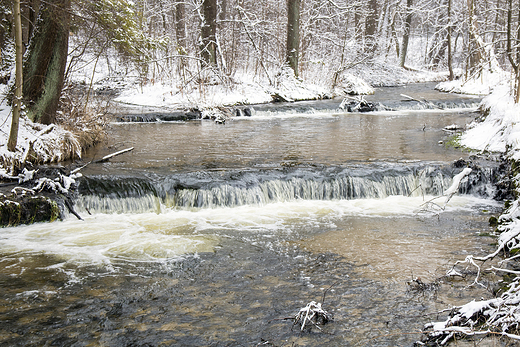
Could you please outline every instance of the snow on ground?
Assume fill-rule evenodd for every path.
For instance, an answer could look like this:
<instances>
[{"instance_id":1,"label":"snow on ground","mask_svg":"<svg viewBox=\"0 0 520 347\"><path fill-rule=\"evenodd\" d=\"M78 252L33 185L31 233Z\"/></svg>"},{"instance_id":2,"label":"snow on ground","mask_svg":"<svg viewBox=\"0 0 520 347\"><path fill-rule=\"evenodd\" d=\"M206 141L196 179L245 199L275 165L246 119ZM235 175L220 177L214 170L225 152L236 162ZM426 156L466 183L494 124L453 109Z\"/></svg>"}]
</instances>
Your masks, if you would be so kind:
<instances>
[{"instance_id":1,"label":"snow on ground","mask_svg":"<svg viewBox=\"0 0 520 347\"><path fill-rule=\"evenodd\" d=\"M436 87L438 91L474 95L488 95L498 86L510 80L510 75L506 72L500 69L493 71L485 69L479 75L473 78L469 78L468 80L458 79L451 81L446 81L439 83Z\"/></svg>"},{"instance_id":2,"label":"snow on ground","mask_svg":"<svg viewBox=\"0 0 520 347\"><path fill-rule=\"evenodd\" d=\"M7 144L10 132L12 119L10 106L7 105L5 96L0 103L0 177L15 175L16 173L12 171L13 165L17 167L26 159L34 163L40 163L59 162L74 157L81 157L81 149L79 143L71 132L64 130L61 126L52 125L48 126L32 122L26 117L22 116L20 119L17 146L15 152L10 152L7 148ZM1 95L5 95L7 87L1 85Z\"/></svg>"},{"instance_id":3,"label":"snow on ground","mask_svg":"<svg viewBox=\"0 0 520 347\"><path fill-rule=\"evenodd\" d=\"M209 85L182 89L171 83L152 83L142 86L136 84L124 90L114 101L132 105L174 108L184 108L196 106L201 108L209 107L266 103L273 101L273 96L278 95L287 100L297 101L329 98L348 94L365 95L374 93L374 86L391 86L430 81L437 81L445 78L445 74L420 71L411 72L400 68L376 64L374 65L361 65L342 74L338 79L336 87L332 90L331 85L319 85L296 79L289 69L283 69L274 76L273 87L266 81L253 82L252 76L236 74L233 78L232 83L227 84Z\"/></svg>"},{"instance_id":4,"label":"snow on ground","mask_svg":"<svg viewBox=\"0 0 520 347\"><path fill-rule=\"evenodd\" d=\"M512 79L510 74L499 67L496 61L491 68L482 69L479 73L466 80L460 79L439 83L435 88L441 91L474 95L487 95L479 106L484 115L484 121L470 123L469 128L460 138L460 144L469 148L484 152L499 152L504 153L508 151L508 156L516 160L520 159L520 105L514 103L512 95Z\"/></svg>"},{"instance_id":5,"label":"snow on ground","mask_svg":"<svg viewBox=\"0 0 520 347\"><path fill-rule=\"evenodd\" d=\"M438 82L446 80L448 76L447 72L437 72L418 69L414 68L404 69L395 64L390 63L381 57L379 60L369 64L360 64L348 70L348 73L362 79L368 84L374 87L395 86L416 83L438 81Z\"/></svg>"},{"instance_id":6,"label":"snow on ground","mask_svg":"<svg viewBox=\"0 0 520 347\"><path fill-rule=\"evenodd\" d=\"M205 86L187 93L173 85L157 83L155 84L149 84L143 87L133 86L123 91L114 101L130 105L176 108L191 107L197 105L201 107L211 107L223 105L246 104L253 104L270 102L272 99L265 89L256 84L245 83L227 88L220 85Z\"/></svg>"},{"instance_id":7,"label":"snow on ground","mask_svg":"<svg viewBox=\"0 0 520 347\"><path fill-rule=\"evenodd\" d=\"M237 75L225 83L193 86L182 88L172 83L150 83L144 86L135 85L124 90L114 101L131 105L173 108L187 108L191 107L208 108L223 106L256 104L273 102L273 96L279 96L286 100L293 101L329 98L334 95L325 87L304 82L295 78L292 70L282 69L274 78L274 87L266 83L253 82L253 77L246 75ZM364 88L360 93L368 89Z\"/></svg>"},{"instance_id":8,"label":"snow on ground","mask_svg":"<svg viewBox=\"0 0 520 347\"><path fill-rule=\"evenodd\" d=\"M508 154L512 158L516 160L520 159L520 105L514 103L513 97L511 96L509 83L504 83L495 87L493 93L483 99L481 104L481 108L487 115L483 122L470 124L470 129L461 136L460 143L464 146L481 151L498 152L504 153L509 150Z\"/></svg>"},{"instance_id":9,"label":"snow on ground","mask_svg":"<svg viewBox=\"0 0 520 347\"><path fill-rule=\"evenodd\" d=\"M461 145L484 152L497 152L504 153L509 159L520 160L520 105L514 102L512 94L512 82L509 74L502 72L491 72L487 71L480 76L464 83L460 81L446 82L439 85L438 89L460 93L477 94L490 94L483 99L480 107L485 116L483 121L470 124L468 129L460 138ZM429 338L435 341L440 345L446 345L457 334L461 334L471 336L491 333L506 336L515 340L520 340L520 336L515 334L520 324L520 272L512 270L506 265L512 262L517 266L514 254L510 259L502 260L497 267L487 265L488 271L513 274L517 277L504 287L503 293L498 297L488 300L473 301L459 307L454 307L446 321L433 322L425 326ZM465 260L457 263L470 265L478 269L478 274L484 267L484 262L489 261L506 250L518 250L520 246L520 200L516 199L502 214L498 219L500 223L497 229L499 236L497 240L498 245L494 253L481 257L468 256ZM520 174L514 178L515 186L519 187ZM473 284L479 284L479 274ZM516 187L518 197L520 194L520 189Z\"/></svg>"}]
</instances>

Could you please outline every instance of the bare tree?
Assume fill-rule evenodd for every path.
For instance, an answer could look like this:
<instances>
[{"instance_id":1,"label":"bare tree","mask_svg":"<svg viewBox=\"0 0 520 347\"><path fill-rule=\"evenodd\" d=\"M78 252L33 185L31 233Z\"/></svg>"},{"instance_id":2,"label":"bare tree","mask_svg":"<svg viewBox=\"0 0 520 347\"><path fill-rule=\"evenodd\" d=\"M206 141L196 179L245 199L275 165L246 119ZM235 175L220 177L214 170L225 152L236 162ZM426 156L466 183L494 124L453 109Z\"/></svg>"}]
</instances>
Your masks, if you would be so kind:
<instances>
[{"instance_id":1,"label":"bare tree","mask_svg":"<svg viewBox=\"0 0 520 347\"><path fill-rule=\"evenodd\" d=\"M449 79L451 82L454 78L453 65L452 57L453 59L452 46L452 18L451 14L452 6L452 0L447 0L447 22L448 20L447 26L448 24L447 31L447 63L449 71Z\"/></svg>"},{"instance_id":2,"label":"bare tree","mask_svg":"<svg viewBox=\"0 0 520 347\"><path fill-rule=\"evenodd\" d=\"M203 14L203 20L201 30L201 56L204 62L208 65L217 66L217 43L216 39L217 21L217 0L203 0L202 6Z\"/></svg>"},{"instance_id":3,"label":"bare tree","mask_svg":"<svg viewBox=\"0 0 520 347\"><path fill-rule=\"evenodd\" d=\"M517 29L516 30L517 32L516 39L513 35L513 28L514 24L513 15L513 0L508 0L507 21L507 56L512 67L515 76L515 80L514 97L516 103L520 102L520 9L518 9L518 21L516 24Z\"/></svg>"},{"instance_id":4,"label":"bare tree","mask_svg":"<svg viewBox=\"0 0 520 347\"><path fill-rule=\"evenodd\" d=\"M413 10L413 0L407 0L406 9L406 18L404 24L403 35L400 54L400 64L399 62L400 67L405 67L406 58L407 54L410 36L411 27Z\"/></svg>"},{"instance_id":5,"label":"bare tree","mask_svg":"<svg viewBox=\"0 0 520 347\"><path fill-rule=\"evenodd\" d=\"M378 9L378 5L377 0L368 0L368 14L366 18L365 25L365 47L366 51L372 54L376 51L377 46L376 35L377 27Z\"/></svg>"},{"instance_id":6,"label":"bare tree","mask_svg":"<svg viewBox=\"0 0 520 347\"><path fill-rule=\"evenodd\" d=\"M481 68L480 64L483 58L481 48L479 43L478 24L477 20L475 4L475 0L467 0L468 22L468 31L469 37L467 65L466 72L466 76L469 77L475 73Z\"/></svg>"},{"instance_id":7,"label":"bare tree","mask_svg":"<svg viewBox=\"0 0 520 347\"><path fill-rule=\"evenodd\" d=\"M23 53L22 30L20 4L20 0L13 0L13 12L14 22L16 59L15 84L15 88L12 112L12 120L9 139L8 142L8 150L14 152L16 149L18 134L20 112L21 108L22 96L22 57Z\"/></svg>"},{"instance_id":8,"label":"bare tree","mask_svg":"<svg viewBox=\"0 0 520 347\"><path fill-rule=\"evenodd\" d=\"M183 0L175 0L174 7L175 28L176 42L176 50L178 54L182 56L187 54L186 43L186 25L185 4ZM178 61L179 61L177 71L182 80L186 79L185 72L187 67L187 63L185 58L181 57Z\"/></svg>"},{"instance_id":9,"label":"bare tree","mask_svg":"<svg viewBox=\"0 0 520 347\"><path fill-rule=\"evenodd\" d=\"M300 34L300 0L287 0L287 29L286 52L286 61L289 66L294 72L295 76L298 77L298 64L299 56Z\"/></svg>"}]
</instances>

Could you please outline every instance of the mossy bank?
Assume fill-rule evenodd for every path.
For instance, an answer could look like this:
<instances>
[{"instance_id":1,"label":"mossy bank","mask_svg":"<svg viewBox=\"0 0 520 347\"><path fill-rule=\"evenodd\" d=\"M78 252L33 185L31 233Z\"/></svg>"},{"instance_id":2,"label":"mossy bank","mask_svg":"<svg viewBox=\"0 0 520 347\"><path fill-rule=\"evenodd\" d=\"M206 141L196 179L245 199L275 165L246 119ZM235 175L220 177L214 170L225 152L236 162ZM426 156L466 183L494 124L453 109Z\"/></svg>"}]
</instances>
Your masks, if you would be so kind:
<instances>
[{"instance_id":1,"label":"mossy bank","mask_svg":"<svg viewBox=\"0 0 520 347\"><path fill-rule=\"evenodd\" d=\"M15 226L25 224L30 224L38 222L51 222L57 220L60 216L60 209L57 203L49 198L42 196L23 196L21 197L13 195L8 196L4 195L0 195L0 227Z\"/></svg>"}]
</instances>

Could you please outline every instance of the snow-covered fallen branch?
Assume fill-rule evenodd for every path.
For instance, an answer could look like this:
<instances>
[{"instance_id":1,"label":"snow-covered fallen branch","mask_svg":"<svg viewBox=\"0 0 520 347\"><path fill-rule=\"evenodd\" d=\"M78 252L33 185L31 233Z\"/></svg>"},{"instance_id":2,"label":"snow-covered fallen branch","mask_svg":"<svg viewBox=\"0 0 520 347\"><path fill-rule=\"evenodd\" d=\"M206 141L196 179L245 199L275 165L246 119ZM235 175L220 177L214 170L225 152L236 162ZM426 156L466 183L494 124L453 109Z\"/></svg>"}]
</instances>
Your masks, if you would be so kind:
<instances>
[{"instance_id":1,"label":"snow-covered fallen branch","mask_svg":"<svg viewBox=\"0 0 520 347\"><path fill-rule=\"evenodd\" d=\"M125 149L124 149L120 151L107 155L98 160L95 160L94 163L102 163L108 161L114 157L131 151L135 148L133 147Z\"/></svg>"},{"instance_id":2,"label":"snow-covered fallen branch","mask_svg":"<svg viewBox=\"0 0 520 347\"><path fill-rule=\"evenodd\" d=\"M446 345L454 336L459 335L471 336L476 335L499 334L513 339L520 340L520 336L516 333L520 327L520 309L519 305L520 301L519 279L517 278L500 297L487 300L473 301L461 306L453 308L452 312L447 320L440 322L434 322L430 323L425 326L425 331L430 341L434 341L440 346Z\"/></svg>"},{"instance_id":3,"label":"snow-covered fallen branch","mask_svg":"<svg viewBox=\"0 0 520 347\"><path fill-rule=\"evenodd\" d=\"M314 326L320 330L319 325L323 325L331 321L332 321L332 315L328 312L322 309L322 303L312 301L305 306L306 307L301 308L294 318L294 325L299 325L302 332L307 327Z\"/></svg>"},{"instance_id":4,"label":"snow-covered fallen branch","mask_svg":"<svg viewBox=\"0 0 520 347\"><path fill-rule=\"evenodd\" d=\"M420 206L421 208L418 212L431 212L444 211L448 203L454 195L458 192L462 179L468 175L472 172L472 168L465 168L458 174L453 177L452 185L444 191L442 195L433 198L425 202ZM445 197L445 200L442 206L434 202L434 201L439 199Z\"/></svg>"},{"instance_id":5,"label":"snow-covered fallen branch","mask_svg":"<svg viewBox=\"0 0 520 347\"><path fill-rule=\"evenodd\" d=\"M445 321L428 323L425 327L425 332L427 340L441 346L448 344L451 339L457 336L464 336L487 335L491 334L505 336L512 339L520 340L518 333L520 328L520 271L506 267L508 263L519 258L519 255L514 255L499 262L497 266L493 265L483 268L484 264L499 255L520 247L520 221L519 200L516 200L500 217L501 224L497 228L500 233L498 240L498 246L494 252L482 257L468 256L462 261L457 261L446 275L461 274L456 268L463 264L476 268L476 272L472 285L485 286L478 281L484 272L501 273L516 275L512 282L505 286L502 294L498 297L485 300L473 301L464 305L453 308L450 315ZM445 192L452 193L454 185Z\"/></svg>"}]
</instances>

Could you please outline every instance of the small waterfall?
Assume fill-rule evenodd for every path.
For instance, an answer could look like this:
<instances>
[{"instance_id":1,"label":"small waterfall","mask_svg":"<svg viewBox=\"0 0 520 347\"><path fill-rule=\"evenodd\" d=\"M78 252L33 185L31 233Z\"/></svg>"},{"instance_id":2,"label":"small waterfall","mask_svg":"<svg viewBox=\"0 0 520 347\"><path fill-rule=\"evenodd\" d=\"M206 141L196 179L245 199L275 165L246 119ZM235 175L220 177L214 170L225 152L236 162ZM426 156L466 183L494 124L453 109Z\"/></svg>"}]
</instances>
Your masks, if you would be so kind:
<instances>
[{"instance_id":1,"label":"small waterfall","mask_svg":"<svg viewBox=\"0 0 520 347\"><path fill-rule=\"evenodd\" d=\"M265 173L256 172L223 174L213 176L208 172L198 172L190 176L167 177L162 179L138 178L85 178L80 185L80 193L76 203L77 210L95 213L130 213L159 212L164 208L184 210L232 207L247 205L259 205L300 200L330 200L377 199L398 195L404 196L439 195L451 185L453 176L462 169L427 166L420 168L386 168L355 170L339 168L314 171L275 172ZM475 171L463 181L460 187L460 193L477 195L492 198L494 189L492 179L495 175L493 169Z\"/></svg>"},{"instance_id":2,"label":"small waterfall","mask_svg":"<svg viewBox=\"0 0 520 347\"><path fill-rule=\"evenodd\" d=\"M210 189L182 189L176 192L173 198L171 207L182 208L197 208L232 207L250 204L264 204L276 202L286 202L300 199L307 200L330 200L376 198L382 198L392 195L408 195L421 184L419 179L413 175L408 176L384 177L379 180L373 180L361 177L339 177L327 180L317 180L298 178L292 178L288 180L273 180L261 183L257 186L249 188L234 187L228 184ZM449 185L449 180L445 180L439 177L438 181L442 186ZM414 194L420 194L420 190L416 190Z\"/></svg>"}]
</instances>

